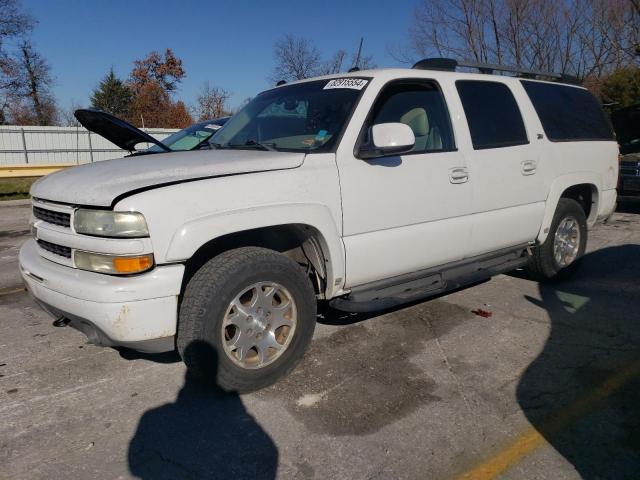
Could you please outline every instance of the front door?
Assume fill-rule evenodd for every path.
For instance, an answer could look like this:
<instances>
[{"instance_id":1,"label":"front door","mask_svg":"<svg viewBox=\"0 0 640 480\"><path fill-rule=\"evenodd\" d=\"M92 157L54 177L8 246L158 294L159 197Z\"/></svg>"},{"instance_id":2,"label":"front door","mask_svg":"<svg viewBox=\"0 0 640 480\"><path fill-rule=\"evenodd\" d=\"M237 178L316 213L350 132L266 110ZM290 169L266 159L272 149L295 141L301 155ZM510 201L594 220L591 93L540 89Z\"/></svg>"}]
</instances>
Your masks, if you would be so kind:
<instances>
[{"instance_id":1,"label":"front door","mask_svg":"<svg viewBox=\"0 0 640 480\"><path fill-rule=\"evenodd\" d=\"M384 86L368 116L356 145L341 145L337 157L341 186L343 213L343 233L346 257L346 288L463 259L468 251L471 232L472 186L463 155L457 151L446 101L441 89L436 82L412 79L391 82ZM390 122L401 122L410 126L417 140L412 151L404 154L365 160L358 158L358 147L370 141L369 134L372 125Z\"/></svg>"}]
</instances>

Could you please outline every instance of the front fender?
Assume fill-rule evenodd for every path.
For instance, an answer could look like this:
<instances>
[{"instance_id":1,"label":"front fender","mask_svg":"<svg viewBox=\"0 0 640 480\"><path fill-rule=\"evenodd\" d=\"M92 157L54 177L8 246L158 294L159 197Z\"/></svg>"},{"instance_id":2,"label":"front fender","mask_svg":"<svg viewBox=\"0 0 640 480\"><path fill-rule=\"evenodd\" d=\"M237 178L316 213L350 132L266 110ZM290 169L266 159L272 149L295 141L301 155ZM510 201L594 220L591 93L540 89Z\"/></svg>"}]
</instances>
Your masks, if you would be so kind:
<instances>
[{"instance_id":1,"label":"front fender","mask_svg":"<svg viewBox=\"0 0 640 480\"><path fill-rule=\"evenodd\" d=\"M330 297L343 286L345 275L344 249L339 232L328 207L321 204L295 203L285 203L239 209L219 212L188 221L180 226L174 233L168 246L165 257L165 262L182 262L192 257L198 249L208 242L225 235L263 227L290 224L301 224L313 227L321 234L320 240L327 263L327 296Z\"/></svg>"},{"instance_id":2,"label":"front fender","mask_svg":"<svg viewBox=\"0 0 640 480\"><path fill-rule=\"evenodd\" d=\"M593 204L591 209L591 213L587 221L589 227L592 227L597 218L599 194L602 190L602 176L593 172L576 172L570 174L564 175L557 178L552 182L546 202L546 206L542 224L537 237L537 242L542 243L546 240L559 200L564 192L570 187L581 184L591 184L595 190L592 200Z\"/></svg>"}]
</instances>

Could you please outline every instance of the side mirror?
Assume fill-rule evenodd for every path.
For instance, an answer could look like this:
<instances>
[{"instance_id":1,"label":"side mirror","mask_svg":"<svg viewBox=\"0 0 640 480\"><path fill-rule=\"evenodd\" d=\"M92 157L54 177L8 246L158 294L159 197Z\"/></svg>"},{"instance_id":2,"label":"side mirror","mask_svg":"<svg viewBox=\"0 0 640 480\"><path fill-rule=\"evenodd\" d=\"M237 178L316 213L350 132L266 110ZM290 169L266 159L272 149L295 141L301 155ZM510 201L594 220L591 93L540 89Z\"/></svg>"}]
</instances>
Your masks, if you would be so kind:
<instances>
[{"instance_id":1,"label":"side mirror","mask_svg":"<svg viewBox=\"0 0 640 480\"><path fill-rule=\"evenodd\" d=\"M359 153L359 157L364 159L403 153L411 151L415 144L415 137L413 131L408 125L401 123L383 123L372 126L370 132L371 144L360 149Z\"/></svg>"}]
</instances>

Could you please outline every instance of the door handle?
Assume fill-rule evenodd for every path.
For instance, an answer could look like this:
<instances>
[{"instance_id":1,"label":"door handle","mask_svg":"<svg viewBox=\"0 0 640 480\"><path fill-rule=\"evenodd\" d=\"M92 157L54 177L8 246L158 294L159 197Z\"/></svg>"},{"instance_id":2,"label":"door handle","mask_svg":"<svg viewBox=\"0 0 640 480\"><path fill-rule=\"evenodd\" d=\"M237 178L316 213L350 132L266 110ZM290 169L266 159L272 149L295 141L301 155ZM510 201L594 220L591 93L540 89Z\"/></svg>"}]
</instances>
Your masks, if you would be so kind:
<instances>
[{"instance_id":1,"label":"door handle","mask_svg":"<svg viewBox=\"0 0 640 480\"><path fill-rule=\"evenodd\" d=\"M469 173L466 167L456 167L449 170L449 179L452 184L459 184L467 182L469 179Z\"/></svg>"},{"instance_id":2,"label":"door handle","mask_svg":"<svg viewBox=\"0 0 640 480\"><path fill-rule=\"evenodd\" d=\"M523 175L531 175L536 173L537 167L537 162L533 160L526 160L521 163L522 170L521 168L521 170Z\"/></svg>"}]
</instances>

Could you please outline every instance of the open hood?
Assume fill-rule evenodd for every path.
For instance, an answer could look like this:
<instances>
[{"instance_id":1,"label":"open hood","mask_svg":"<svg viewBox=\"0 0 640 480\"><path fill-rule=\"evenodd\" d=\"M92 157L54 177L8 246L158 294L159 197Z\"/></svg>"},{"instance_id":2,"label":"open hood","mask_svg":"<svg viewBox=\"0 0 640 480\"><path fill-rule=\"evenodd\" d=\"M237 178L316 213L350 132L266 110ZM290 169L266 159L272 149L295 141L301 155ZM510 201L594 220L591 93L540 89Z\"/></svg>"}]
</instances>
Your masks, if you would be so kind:
<instances>
[{"instance_id":1,"label":"open hood","mask_svg":"<svg viewBox=\"0 0 640 480\"><path fill-rule=\"evenodd\" d=\"M125 121L118 118L108 113L95 109L79 109L74 112L74 116L86 129L103 137L120 148L131 152L135 151L135 146L140 143L151 143L157 145L163 150L169 152L171 150L161 142Z\"/></svg>"}]
</instances>

